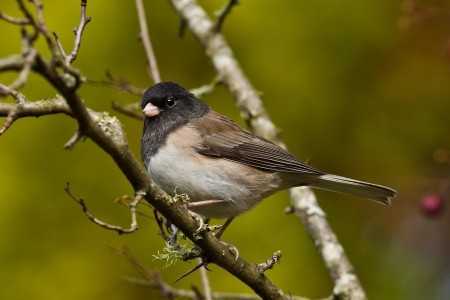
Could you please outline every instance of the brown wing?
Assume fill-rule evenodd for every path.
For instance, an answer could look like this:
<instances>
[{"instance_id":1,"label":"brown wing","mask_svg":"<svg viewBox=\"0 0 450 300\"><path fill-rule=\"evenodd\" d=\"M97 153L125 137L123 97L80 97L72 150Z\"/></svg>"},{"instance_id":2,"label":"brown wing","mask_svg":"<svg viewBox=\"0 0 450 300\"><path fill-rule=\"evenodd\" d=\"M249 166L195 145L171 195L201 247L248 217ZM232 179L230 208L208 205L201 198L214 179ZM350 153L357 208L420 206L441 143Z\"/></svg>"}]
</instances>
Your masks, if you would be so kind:
<instances>
[{"instance_id":1,"label":"brown wing","mask_svg":"<svg viewBox=\"0 0 450 300\"><path fill-rule=\"evenodd\" d=\"M323 173L305 164L285 150L265 139L254 135L226 117L215 112L211 112L199 119L194 119L189 124L194 127L201 133L202 143L196 150L203 155L214 156L234 161L268 171L289 172L319 175Z\"/></svg>"}]
</instances>

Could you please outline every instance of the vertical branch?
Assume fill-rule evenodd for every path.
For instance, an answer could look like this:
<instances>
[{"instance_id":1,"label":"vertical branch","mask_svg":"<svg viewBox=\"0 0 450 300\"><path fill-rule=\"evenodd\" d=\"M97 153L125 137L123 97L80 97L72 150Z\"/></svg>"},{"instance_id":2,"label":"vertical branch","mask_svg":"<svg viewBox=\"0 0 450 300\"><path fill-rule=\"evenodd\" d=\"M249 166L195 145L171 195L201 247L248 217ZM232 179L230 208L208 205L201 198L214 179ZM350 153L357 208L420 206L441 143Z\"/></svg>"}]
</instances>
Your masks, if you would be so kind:
<instances>
[{"instance_id":1,"label":"vertical branch","mask_svg":"<svg viewBox=\"0 0 450 300\"><path fill-rule=\"evenodd\" d=\"M204 296L205 300L212 300L212 293L210 283L207 272L208 272L206 268L200 268L200 273L203 289ZM199 263L202 263L201 259L199 259Z\"/></svg>"},{"instance_id":2,"label":"vertical branch","mask_svg":"<svg viewBox=\"0 0 450 300\"><path fill-rule=\"evenodd\" d=\"M65 59L67 64L71 64L76 58L80 48L81 44L81 40L84 29L87 24L91 21L91 17L86 17L86 12L87 0L81 0L81 10L80 23L78 27L74 29L75 36L75 40L73 49L69 56L68 55Z\"/></svg>"},{"instance_id":3,"label":"vertical branch","mask_svg":"<svg viewBox=\"0 0 450 300\"><path fill-rule=\"evenodd\" d=\"M70 72L69 67L76 58L80 49L82 36L85 26L91 21L91 17L86 17L86 12L87 0L81 0L80 19L80 23L78 27L73 30L75 37L74 45L72 50L70 54L67 56L57 34L53 31L53 35L56 41L58 47L61 53L63 60L63 67Z\"/></svg>"},{"instance_id":4,"label":"vertical branch","mask_svg":"<svg viewBox=\"0 0 450 300\"><path fill-rule=\"evenodd\" d=\"M155 84L161 81L161 80L157 63L156 59L151 42L149 33L147 29L147 23L144 6L142 0L136 0L136 5L137 9L140 28L140 37L143 43L148 61L148 65L147 66L149 74L152 78Z\"/></svg>"},{"instance_id":5,"label":"vertical branch","mask_svg":"<svg viewBox=\"0 0 450 300\"><path fill-rule=\"evenodd\" d=\"M37 21L35 24L35 28L43 35L50 50L53 56L56 57L57 55L57 49L50 35L45 22L44 17L43 11L43 7L42 3L39 2L39 0L34 0L32 1L36 9L37 15ZM18 0L20 6L21 6L22 10L26 10L22 0Z\"/></svg>"}]
</instances>

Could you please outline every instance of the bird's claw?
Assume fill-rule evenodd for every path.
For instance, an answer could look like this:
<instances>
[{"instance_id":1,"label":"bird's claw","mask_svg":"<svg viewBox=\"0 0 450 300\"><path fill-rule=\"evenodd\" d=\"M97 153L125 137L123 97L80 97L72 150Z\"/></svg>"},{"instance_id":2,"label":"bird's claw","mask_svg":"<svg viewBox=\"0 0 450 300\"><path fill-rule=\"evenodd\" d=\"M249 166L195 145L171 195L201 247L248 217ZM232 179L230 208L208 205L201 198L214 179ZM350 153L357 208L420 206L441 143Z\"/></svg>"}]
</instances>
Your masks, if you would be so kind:
<instances>
[{"instance_id":1,"label":"bird's claw","mask_svg":"<svg viewBox=\"0 0 450 300\"><path fill-rule=\"evenodd\" d=\"M223 241L221 240L219 240L221 244L227 247L230 252L234 252L235 254L235 259L236 261L239 257L239 252L238 248L231 244Z\"/></svg>"},{"instance_id":2,"label":"bird's claw","mask_svg":"<svg viewBox=\"0 0 450 300\"><path fill-rule=\"evenodd\" d=\"M196 230L197 233L201 231L205 226L205 224L202 217L198 214L190 210L188 210L190 215L199 223L199 227ZM207 227L207 224L206 225Z\"/></svg>"}]
</instances>

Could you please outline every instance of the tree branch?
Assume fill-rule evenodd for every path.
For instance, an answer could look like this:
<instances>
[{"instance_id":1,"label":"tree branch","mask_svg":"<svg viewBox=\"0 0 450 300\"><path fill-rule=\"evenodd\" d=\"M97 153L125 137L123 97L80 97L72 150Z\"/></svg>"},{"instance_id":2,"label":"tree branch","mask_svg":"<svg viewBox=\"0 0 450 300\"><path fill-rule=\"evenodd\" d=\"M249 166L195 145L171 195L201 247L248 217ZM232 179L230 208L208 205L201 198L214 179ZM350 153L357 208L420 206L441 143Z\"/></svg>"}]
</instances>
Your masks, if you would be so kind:
<instances>
[{"instance_id":1,"label":"tree branch","mask_svg":"<svg viewBox=\"0 0 450 300\"><path fill-rule=\"evenodd\" d=\"M151 42L149 33L147 27L147 21L146 19L144 5L142 0L136 0L136 5L137 9L140 28L140 37L143 43L148 61L148 65L147 65L149 73L155 84L161 81L156 59Z\"/></svg>"},{"instance_id":2,"label":"tree branch","mask_svg":"<svg viewBox=\"0 0 450 300\"><path fill-rule=\"evenodd\" d=\"M54 114L58 114L62 113L70 116L71 114L70 110L67 104L63 98L59 97L54 99L50 99L33 102L25 101L24 96L19 93L15 91L9 90L8 94L12 94L14 98L18 98L17 103L6 103L0 102L0 117L7 117L2 128L0 130L0 136L11 126L13 122L20 118L27 117L38 117L46 115ZM8 89L6 86L0 84L0 91L6 92L5 88Z\"/></svg>"},{"instance_id":3,"label":"tree branch","mask_svg":"<svg viewBox=\"0 0 450 300\"><path fill-rule=\"evenodd\" d=\"M132 233L138 230L137 215L136 209L138 204L142 201L144 194L143 192L137 192L134 201L130 202L131 220L131 224L129 228L123 228L122 226L118 226L107 223L97 218L89 211L85 202L83 198L76 197L70 190L70 185L68 182L65 190L68 195L76 202L81 206L83 211L89 220L103 228L110 230L116 231L120 234L125 234Z\"/></svg>"},{"instance_id":4,"label":"tree branch","mask_svg":"<svg viewBox=\"0 0 450 300\"><path fill-rule=\"evenodd\" d=\"M231 12L231 11L234 6L239 4L239 0L228 0L228 1L222 9L216 14L217 16L216 24L215 24L214 28L215 32L220 32L222 29L224 22L226 18Z\"/></svg>"}]
</instances>

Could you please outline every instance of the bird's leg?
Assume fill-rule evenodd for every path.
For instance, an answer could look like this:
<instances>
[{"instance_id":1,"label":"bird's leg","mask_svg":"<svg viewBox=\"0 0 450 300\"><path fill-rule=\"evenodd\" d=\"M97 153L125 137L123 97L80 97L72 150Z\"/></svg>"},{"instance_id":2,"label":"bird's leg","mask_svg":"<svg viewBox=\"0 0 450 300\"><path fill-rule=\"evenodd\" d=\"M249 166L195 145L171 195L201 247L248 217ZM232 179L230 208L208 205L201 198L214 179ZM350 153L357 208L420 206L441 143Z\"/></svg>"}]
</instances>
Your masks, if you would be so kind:
<instances>
[{"instance_id":1,"label":"bird's leg","mask_svg":"<svg viewBox=\"0 0 450 300\"><path fill-rule=\"evenodd\" d=\"M234 217L230 217L232 218L228 218L225 222L221 227L217 233L215 234L216 238L220 239L222 235L226 229L231 223L234 219Z\"/></svg>"},{"instance_id":2,"label":"bird's leg","mask_svg":"<svg viewBox=\"0 0 450 300\"><path fill-rule=\"evenodd\" d=\"M221 237L224 232L234 219L234 217L230 217L232 218L228 218L215 235L215 237L219 239L222 244L230 248L228 249L234 252L235 252L236 258L235 256L236 261L239 256L239 250L234 245L227 243L222 240L221 241Z\"/></svg>"},{"instance_id":3,"label":"bird's leg","mask_svg":"<svg viewBox=\"0 0 450 300\"><path fill-rule=\"evenodd\" d=\"M203 227L205 225L202 216L188 209L189 214L199 223L199 226L196 231L199 232Z\"/></svg>"},{"instance_id":4,"label":"bird's leg","mask_svg":"<svg viewBox=\"0 0 450 300\"><path fill-rule=\"evenodd\" d=\"M221 243L226 246L232 251L236 253L236 260L239 256L239 252L237 248L235 246L225 242L221 240L221 237L225 231L231 223L235 217L231 217L226 220L224 224L220 227L219 231L215 234L215 237L220 240ZM188 204L188 208L214 204L218 203L229 202L226 200L201 200L203 201L189 202ZM193 214L194 214L198 217L200 216L199 215L195 213L190 211L192 215ZM199 230L203 227L203 223L201 223L201 225L198 230Z\"/></svg>"},{"instance_id":5,"label":"bird's leg","mask_svg":"<svg viewBox=\"0 0 450 300\"><path fill-rule=\"evenodd\" d=\"M227 200L203 200L201 201L189 202L187 207L189 208L194 207L208 205L215 204L219 203L228 202Z\"/></svg>"},{"instance_id":6,"label":"bird's leg","mask_svg":"<svg viewBox=\"0 0 450 300\"><path fill-rule=\"evenodd\" d=\"M205 224L203 221L202 217L198 214L189 209L195 207L214 204L219 203L227 202L227 200L201 200L203 201L188 202L187 201L186 206L189 210L189 214L190 213L192 217L198 221L200 225L197 231L200 231L203 227Z\"/></svg>"}]
</instances>

